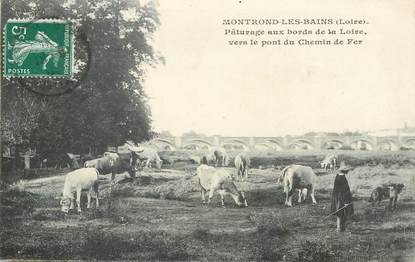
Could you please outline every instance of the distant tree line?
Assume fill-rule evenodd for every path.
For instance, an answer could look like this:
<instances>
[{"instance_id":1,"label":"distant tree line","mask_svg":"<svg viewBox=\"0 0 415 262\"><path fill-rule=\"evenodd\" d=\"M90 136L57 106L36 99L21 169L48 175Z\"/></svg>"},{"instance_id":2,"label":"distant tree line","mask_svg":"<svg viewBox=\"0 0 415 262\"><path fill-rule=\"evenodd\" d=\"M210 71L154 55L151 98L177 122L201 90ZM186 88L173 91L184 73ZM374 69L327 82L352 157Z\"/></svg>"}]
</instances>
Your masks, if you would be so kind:
<instances>
[{"instance_id":1,"label":"distant tree line","mask_svg":"<svg viewBox=\"0 0 415 262\"><path fill-rule=\"evenodd\" d=\"M364 134L362 133L357 131L351 132L353 131L345 131L341 132L308 132L303 135L305 136L310 137L319 136L317 135L334 136L360 136Z\"/></svg>"}]
</instances>

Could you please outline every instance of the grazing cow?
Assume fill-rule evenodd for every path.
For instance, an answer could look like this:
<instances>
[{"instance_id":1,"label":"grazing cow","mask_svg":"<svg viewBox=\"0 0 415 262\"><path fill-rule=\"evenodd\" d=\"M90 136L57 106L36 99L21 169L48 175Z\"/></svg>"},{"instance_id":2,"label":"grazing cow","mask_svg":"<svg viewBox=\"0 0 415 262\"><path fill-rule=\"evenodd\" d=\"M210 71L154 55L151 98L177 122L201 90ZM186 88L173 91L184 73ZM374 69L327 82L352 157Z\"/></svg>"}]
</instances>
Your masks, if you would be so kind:
<instances>
[{"instance_id":1,"label":"grazing cow","mask_svg":"<svg viewBox=\"0 0 415 262\"><path fill-rule=\"evenodd\" d=\"M151 163L154 162L155 162L156 166L157 169L161 169L162 163L163 162L160 158L156 150L152 148L148 147L144 147L142 151L136 153L138 160L141 163L140 166L143 167L151 168Z\"/></svg>"},{"instance_id":2,"label":"grazing cow","mask_svg":"<svg viewBox=\"0 0 415 262\"><path fill-rule=\"evenodd\" d=\"M237 169L237 175L238 179L241 178L243 182L244 175L247 180L248 176L248 170L250 163L250 159L248 155L244 153L241 153L236 156L234 161L236 169Z\"/></svg>"},{"instance_id":3,"label":"grazing cow","mask_svg":"<svg viewBox=\"0 0 415 262\"><path fill-rule=\"evenodd\" d=\"M392 209L396 209L396 208L398 197L405 185L401 184L396 184L394 183L389 185L377 187L373 190L369 199L369 202L372 202L373 207L376 203L380 206L380 202L384 199L389 198L389 207Z\"/></svg>"},{"instance_id":4,"label":"grazing cow","mask_svg":"<svg viewBox=\"0 0 415 262\"><path fill-rule=\"evenodd\" d=\"M68 213L69 209L74 209L74 191L76 191L77 196L76 201L78 209L78 213L81 213L81 206L80 202L82 190L88 190L88 197L87 208L90 208L91 200L91 196L92 192L95 192L96 208L99 207L98 192L98 177L99 173L97 169L93 168L82 168L71 172L66 175L61 201L61 209L64 213Z\"/></svg>"},{"instance_id":5,"label":"grazing cow","mask_svg":"<svg viewBox=\"0 0 415 262\"><path fill-rule=\"evenodd\" d=\"M244 193L244 192L238 190L233 182L230 174L226 171L202 164L202 165L198 167L196 173L198 177L199 183L201 187L201 194L203 203L205 203L205 193L209 190L209 196L207 204L211 202L214 192L217 192L221 197L221 201L222 207L225 207L224 202L224 195L230 195L238 206L248 206Z\"/></svg>"},{"instance_id":6,"label":"grazing cow","mask_svg":"<svg viewBox=\"0 0 415 262\"><path fill-rule=\"evenodd\" d=\"M200 164L210 165L208 164L215 162L216 162L215 156L214 156L213 152L209 152L207 153L201 157Z\"/></svg>"},{"instance_id":7,"label":"grazing cow","mask_svg":"<svg viewBox=\"0 0 415 262\"><path fill-rule=\"evenodd\" d=\"M136 158L133 152L129 153L127 157L121 157L117 153L109 152L105 152L103 156L99 158L87 161L83 164L85 168L96 168L99 172L99 173L104 175L111 173L111 180L115 180L115 175L127 171L131 177L135 177L136 167L135 169L136 163Z\"/></svg>"},{"instance_id":8,"label":"grazing cow","mask_svg":"<svg viewBox=\"0 0 415 262\"><path fill-rule=\"evenodd\" d=\"M301 201L306 199L307 194L308 190L312 199L313 204L317 203L314 196L314 193L316 181L316 176L311 167L304 166L298 165L290 165L283 169L278 179L278 184L283 184L284 188L284 192L286 195L285 205L292 207L292 197L295 190L299 190L299 197L298 202L301 203Z\"/></svg>"},{"instance_id":9,"label":"grazing cow","mask_svg":"<svg viewBox=\"0 0 415 262\"><path fill-rule=\"evenodd\" d=\"M215 148L213 152L214 162L215 160L215 165L216 167L221 166L228 166L229 162L229 158L228 154L227 154L225 149L221 148Z\"/></svg>"},{"instance_id":10,"label":"grazing cow","mask_svg":"<svg viewBox=\"0 0 415 262\"><path fill-rule=\"evenodd\" d=\"M327 154L324 159L320 162L321 168L323 168L327 171L328 169L335 170L337 163L337 156L334 154Z\"/></svg>"}]
</instances>

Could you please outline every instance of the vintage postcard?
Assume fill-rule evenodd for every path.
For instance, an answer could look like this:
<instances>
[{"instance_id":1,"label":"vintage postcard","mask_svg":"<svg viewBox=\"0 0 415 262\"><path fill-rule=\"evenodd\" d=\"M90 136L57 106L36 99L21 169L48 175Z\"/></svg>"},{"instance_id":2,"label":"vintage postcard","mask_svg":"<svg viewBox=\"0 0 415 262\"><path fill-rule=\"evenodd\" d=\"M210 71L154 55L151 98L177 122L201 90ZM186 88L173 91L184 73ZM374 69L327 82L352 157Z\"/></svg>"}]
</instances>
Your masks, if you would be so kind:
<instances>
[{"instance_id":1,"label":"vintage postcard","mask_svg":"<svg viewBox=\"0 0 415 262\"><path fill-rule=\"evenodd\" d=\"M415 261L415 0L262 0L1 0L1 97L0 260L222 261Z\"/></svg>"}]
</instances>

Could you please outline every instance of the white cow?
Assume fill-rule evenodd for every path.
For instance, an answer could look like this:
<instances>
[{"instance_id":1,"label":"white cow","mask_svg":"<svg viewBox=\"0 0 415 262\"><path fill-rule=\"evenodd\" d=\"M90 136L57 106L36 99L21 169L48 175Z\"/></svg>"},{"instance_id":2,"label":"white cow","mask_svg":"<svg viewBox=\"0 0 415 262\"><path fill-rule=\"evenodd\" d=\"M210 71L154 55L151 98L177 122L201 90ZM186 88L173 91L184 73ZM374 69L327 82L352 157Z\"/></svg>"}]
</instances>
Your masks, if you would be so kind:
<instances>
[{"instance_id":1,"label":"white cow","mask_svg":"<svg viewBox=\"0 0 415 262\"><path fill-rule=\"evenodd\" d=\"M144 147L142 151L140 152L136 152L136 154L141 164L140 166L143 167L151 168L151 163L154 162L155 162L157 168L160 169L162 165L162 161L159 156L156 150L152 148L148 147Z\"/></svg>"},{"instance_id":2,"label":"white cow","mask_svg":"<svg viewBox=\"0 0 415 262\"><path fill-rule=\"evenodd\" d=\"M87 208L90 208L91 200L91 196L92 192L95 192L96 208L99 206L98 195L98 170L94 168L82 168L71 172L66 175L64 187L60 204L61 204L61 209L64 213L68 213L69 209L74 209L74 192L76 191L77 196L76 201L78 208L78 213L81 213L81 207L80 203L81 195L82 190L88 190L88 197Z\"/></svg>"},{"instance_id":3,"label":"white cow","mask_svg":"<svg viewBox=\"0 0 415 262\"><path fill-rule=\"evenodd\" d=\"M234 161L236 169L237 169L237 175L238 179L241 178L243 182L244 176L245 176L246 180L248 177L248 169L250 164L250 160L249 156L245 153L241 153L236 156Z\"/></svg>"},{"instance_id":4,"label":"white cow","mask_svg":"<svg viewBox=\"0 0 415 262\"><path fill-rule=\"evenodd\" d=\"M201 188L201 194L203 203L205 203L205 193L209 190L209 198L207 204L211 202L214 192L217 192L221 197L221 201L222 207L225 207L224 202L224 195L230 195L238 206L248 206L244 193L244 192L238 190L232 180L231 175L227 171L209 166L203 164L197 168L197 172L196 172Z\"/></svg>"},{"instance_id":5,"label":"white cow","mask_svg":"<svg viewBox=\"0 0 415 262\"><path fill-rule=\"evenodd\" d=\"M292 207L292 197L295 190L299 190L299 197L298 202L301 203L301 201L306 199L308 191L310 191L310 195L312 199L313 204L317 203L315 199L314 194L316 182L316 176L311 167L304 166L298 165L290 165L283 169L278 179L278 183L284 185L284 192L286 195L285 205Z\"/></svg>"},{"instance_id":6,"label":"white cow","mask_svg":"<svg viewBox=\"0 0 415 262\"><path fill-rule=\"evenodd\" d=\"M109 152L105 152L102 157L86 161L85 160L84 167L87 168L98 168L101 166L99 165L105 164L111 167L118 161L119 157L117 153Z\"/></svg>"},{"instance_id":7,"label":"white cow","mask_svg":"<svg viewBox=\"0 0 415 262\"><path fill-rule=\"evenodd\" d=\"M337 156L334 154L327 154L324 159L320 162L321 168L324 168L325 170L332 169L330 170L335 170L337 163Z\"/></svg>"},{"instance_id":8,"label":"white cow","mask_svg":"<svg viewBox=\"0 0 415 262\"><path fill-rule=\"evenodd\" d=\"M218 147L218 148L213 149L213 155L216 167L219 166L228 166L229 162L229 157L225 149L223 148Z\"/></svg>"}]
</instances>

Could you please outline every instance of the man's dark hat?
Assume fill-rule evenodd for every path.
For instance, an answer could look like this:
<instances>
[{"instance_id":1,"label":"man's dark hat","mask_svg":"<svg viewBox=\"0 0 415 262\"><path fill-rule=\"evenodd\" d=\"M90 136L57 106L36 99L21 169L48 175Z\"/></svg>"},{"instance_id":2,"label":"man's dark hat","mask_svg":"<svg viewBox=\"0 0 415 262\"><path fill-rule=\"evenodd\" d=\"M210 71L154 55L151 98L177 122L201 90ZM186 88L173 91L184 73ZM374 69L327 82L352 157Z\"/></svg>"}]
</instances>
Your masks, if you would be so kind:
<instances>
[{"instance_id":1,"label":"man's dark hat","mask_svg":"<svg viewBox=\"0 0 415 262\"><path fill-rule=\"evenodd\" d=\"M353 169L351 166L346 165L344 161L342 161L338 170L338 171L343 172L347 172Z\"/></svg>"}]
</instances>

